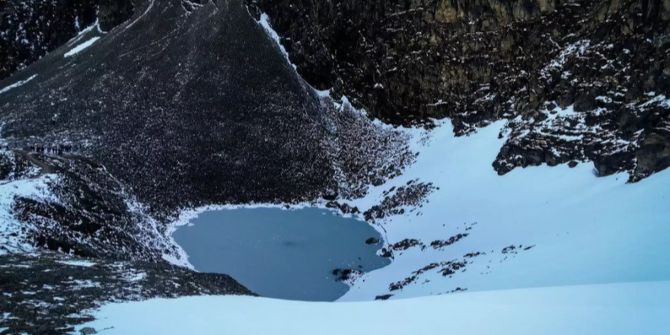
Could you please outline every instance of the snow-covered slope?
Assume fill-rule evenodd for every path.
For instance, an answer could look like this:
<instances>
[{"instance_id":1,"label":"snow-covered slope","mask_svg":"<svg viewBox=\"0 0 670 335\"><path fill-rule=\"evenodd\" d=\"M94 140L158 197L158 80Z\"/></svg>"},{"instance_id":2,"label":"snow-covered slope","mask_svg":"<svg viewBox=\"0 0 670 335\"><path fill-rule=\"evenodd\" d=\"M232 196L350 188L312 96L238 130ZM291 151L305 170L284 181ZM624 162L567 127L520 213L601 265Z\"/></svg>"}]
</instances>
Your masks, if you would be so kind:
<instances>
[{"instance_id":1,"label":"snow-covered slope","mask_svg":"<svg viewBox=\"0 0 670 335\"><path fill-rule=\"evenodd\" d=\"M421 334L558 334L608 334L664 334L667 329L665 319L670 312L670 282L637 283L478 292L380 302L332 303L314 303L231 296L205 296L174 299L158 299L141 302L124 303L107 305L94 315L99 319L77 328L93 327L102 334L237 334Z\"/></svg>"},{"instance_id":2,"label":"snow-covered slope","mask_svg":"<svg viewBox=\"0 0 670 335\"><path fill-rule=\"evenodd\" d=\"M52 197L48 189L48 183L53 180L58 178L54 175L43 175L38 177L14 180L0 180L0 255L4 255L8 253L25 252L34 252L35 246L27 242L26 234L29 229L26 224L19 221L13 214L13 208L15 197L30 197L38 199L47 199Z\"/></svg>"},{"instance_id":3,"label":"snow-covered slope","mask_svg":"<svg viewBox=\"0 0 670 335\"><path fill-rule=\"evenodd\" d=\"M412 150L418 154L416 161L399 176L379 186L372 187L363 199L339 202L340 208L358 208L382 234L387 245L385 254L393 258L391 265L364 275L341 300L362 300L431 295L467 290L484 290L656 280L670 280L670 216L670 171L663 171L637 183L628 183L628 172L599 178L592 162L551 167L546 165L516 169L501 177L492 166L502 148L518 128L519 118L495 122L466 136L456 137L452 120L434 121L437 127L430 131L414 128L403 129L413 139ZM545 116L544 128L551 132L586 116L570 107L556 107ZM260 23L286 53L266 15L262 13ZM591 132L604 132L596 126ZM342 104L349 104L345 96Z\"/></svg>"},{"instance_id":4,"label":"snow-covered slope","mask_svg":"<svg viewBox=\"0 0 670 335\"><path fill-rule=\"evenodd\" d=\"M427 196L423 205L414 209L407 207L405 213L376 220L376 225L385 237L394 258L391 265L363 276L342 300L364 300L387 294L408 297L443 293L458 290L481 290L653 280L670 280L670 208L667 204L670 194L670 171L664 171L637 183L625 183L629 176L622 174L605 177L595 177L592 163L583 163L573 168L567 166L519 168L504 176L498 176L490 166L504 140L505 125L501 120L469 136L454 138L450 123L444 122L432 132L413 130L414 148L419 153L416 163L408 168L403 175L371 190L366 198L349 203L364 212L395 193L410 180L433 184L433 191Z\"/></svg>"}]
</instances>

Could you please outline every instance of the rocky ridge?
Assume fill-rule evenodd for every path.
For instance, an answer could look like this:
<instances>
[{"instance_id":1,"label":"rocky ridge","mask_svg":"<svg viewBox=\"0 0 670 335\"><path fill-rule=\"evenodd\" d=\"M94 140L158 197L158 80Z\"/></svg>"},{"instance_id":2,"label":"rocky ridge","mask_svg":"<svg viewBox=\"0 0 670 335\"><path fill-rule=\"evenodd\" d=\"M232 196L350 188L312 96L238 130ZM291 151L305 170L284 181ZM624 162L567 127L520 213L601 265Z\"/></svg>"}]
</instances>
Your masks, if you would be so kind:
<instances>
[{"instance_id":1,"label":"rocky ridge","mask_svg":"<svg viewBox=\"0 0 670 335\"><path fill-rule=\"evenodd\" d=\"M374 116L393 123L417 123L430 125L432 118L450 117L458 135L465 135L496 120L507 119L506 142L493 164L498 173L504 174L517 167L544 164L551 165L592 161L599 176L627 170L632 182L670 166L670 101L670 38L670 2L659 0L607 0L591 1L569 0L461 1L441 0L410 1L371 1L331 0L275 1L247 0L257 15L266 12L302 77L320 89L331 89L336 96L347 96L356 106L363 107Z\"/></svg>"}]
</instances>

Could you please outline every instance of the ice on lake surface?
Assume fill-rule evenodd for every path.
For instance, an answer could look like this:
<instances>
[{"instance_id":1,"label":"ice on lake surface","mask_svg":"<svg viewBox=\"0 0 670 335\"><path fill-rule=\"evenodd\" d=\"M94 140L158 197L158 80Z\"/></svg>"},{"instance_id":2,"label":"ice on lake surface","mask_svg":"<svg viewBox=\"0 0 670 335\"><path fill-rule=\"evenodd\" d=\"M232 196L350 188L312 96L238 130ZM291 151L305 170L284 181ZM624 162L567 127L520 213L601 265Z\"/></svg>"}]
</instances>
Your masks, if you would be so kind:
<instances>
[{"instance_id":1,"label":"ice on lake surface","mask_svg":"<svg viewBox=\"0 0 670 335\"><path fill-rule=\"evenodd\" d=\"M380 234L368 224L355 218L345 218L325 209L309 208L290 210L275 208L245 208L239 209L209 211L201 214L188 225L178 228L173 235L189 256L189 262L200 272L227 273L260 296L287 299L319 301L332 301L343 295L349 289L346 284L336 280L335 269L355 269L367 272L387 265L390 261L377 255L382 243L367 244L366 240L373 238L382 240Z\"/></svg>"}]
</instances>

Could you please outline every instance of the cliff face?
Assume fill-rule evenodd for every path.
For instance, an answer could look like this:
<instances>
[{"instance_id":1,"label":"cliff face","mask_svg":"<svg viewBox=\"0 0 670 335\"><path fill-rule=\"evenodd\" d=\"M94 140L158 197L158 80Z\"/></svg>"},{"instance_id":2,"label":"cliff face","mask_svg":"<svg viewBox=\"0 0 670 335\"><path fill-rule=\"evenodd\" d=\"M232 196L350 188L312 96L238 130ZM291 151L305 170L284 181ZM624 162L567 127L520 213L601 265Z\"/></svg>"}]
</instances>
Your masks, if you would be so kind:
<instances>
[{"instance_id":1,"label":"cliff face","mask_svg":"<svg viewBox=\"0 0 670 335\"><path fill-rule=\"evenodd\" d=\"M494 120L508 119L507 142L493 166L501 175L516 167L546 163L551 165L583 160L593 161L600 176L627 170L635 181L670 165L669 115L666 97L670 95L670 58L668 54L669 38L670 2L658 0L542 1L468 1L446 0L407 1L275 1L249 0L256 13L266 12L301 74L320 89L332 88L337 95L345 95L377 117L394 123L425 122L431 118L451 117L457 134L465 134ZM571 106L575 112L568 115L556 112Z\"/></svg>"}]
</instances>

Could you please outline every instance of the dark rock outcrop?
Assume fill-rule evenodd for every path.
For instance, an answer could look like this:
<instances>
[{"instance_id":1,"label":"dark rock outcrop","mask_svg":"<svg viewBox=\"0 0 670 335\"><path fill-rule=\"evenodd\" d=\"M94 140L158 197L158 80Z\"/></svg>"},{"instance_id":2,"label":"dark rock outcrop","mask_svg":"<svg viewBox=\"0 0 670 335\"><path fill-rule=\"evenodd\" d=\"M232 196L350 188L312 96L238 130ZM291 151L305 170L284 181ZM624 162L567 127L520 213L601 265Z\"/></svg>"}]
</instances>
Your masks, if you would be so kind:
<instances>
[{"instance_id":1,"label":"dark rock outcrop","mask_svg":"<svg viewBox=\"0 0 670 335\"><path fill-rule=\"evenodd\" d=\"M384 197L382 201L377 205L376 204L362 214L368 223L388 216L397 215L405 214L405 209L408 208L412 211L421 207L430 193L437 188L430 183L419 182L418 180L410 180L406 185L398 187L394 187L388 190L383 193Z\"/></svg>"},{"instance_id":2,"label":"dark rock outcrop","mask_svg":"<svg viewBox=\"0 0 670 335\"><path fill-rule=\"evenodd\" d=\"M74 156L66 154L57 155L17 150L0 155L11 163L10 168L15 172L6 180L15 180L46 173L56 176L47 183L50 197L36 198L21 196L15 197L12 210L17 219L22 222L22 228L26 238L39 248L81 256L97 258L154 261L161 261L163 255L179 256L177 250L166 238L166 227L147 215L125 190L124 186L101 165L84 157ZM5 250L6 246L0 244L0 251L16 251L11 249Z\"/></svg>"},{"instance_id":3,"label":"dark rock outcrop","mask_svg":"<svg viewBox=\"0 0 670 335\"><path fill-rule=\"evenodd\" d=\"M599 176L627 170L634 182L668 166L670 145L670 55L670 3L662 0L548 0L478 1L456 0L391 1L315 0L290 1L246 0L257 14L267 13L299 71L309 82L321 89L333 88L336 95L347 95L355 105L364 107L373 115L389 122L430 124L430 118L450 117L458 136L500 119L509 120L505 135L508 140L493 165L501 175L516 167L543 164L555 165L572 161L593 160ZM557 106L563 109L572 105L578 114L560 117L554 123L551 114Z\"/></svg>"}]
</instances>

